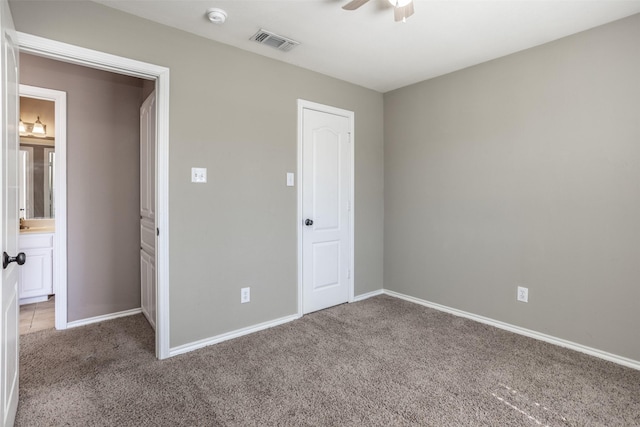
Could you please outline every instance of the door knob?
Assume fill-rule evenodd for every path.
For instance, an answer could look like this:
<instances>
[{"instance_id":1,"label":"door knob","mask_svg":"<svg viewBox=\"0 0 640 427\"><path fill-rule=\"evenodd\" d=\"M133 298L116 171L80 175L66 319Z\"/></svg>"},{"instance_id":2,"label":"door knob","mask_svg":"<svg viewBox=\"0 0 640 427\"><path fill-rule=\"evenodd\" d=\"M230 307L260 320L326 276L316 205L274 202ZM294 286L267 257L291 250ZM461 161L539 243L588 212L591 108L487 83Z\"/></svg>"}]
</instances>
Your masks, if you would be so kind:
<instances>
[{"instance_id":1,"label":"door knob","mask_svg":"<svg viewBox=\"0 0 640 427\"><path fill-rule=\"evenodd\" d=\"M308 226L312 226L313 224L313 220L309 219L306 219L305 221L305 225Z\"/></svg>"},{"instance_id":2,"label":"door knob","mask_svg":"<svg viewBox=\"0 0 640 427\"><path fill-rule=\"evenodd\" d=\"M5 252L3 252L3 269L6 269L9 264L13 262L17 262L18 265L22 265L24 264L26 260L26 256L24 252L22 252L18 253L16 257L11 257Z\"/></svg>"}]
</instances>

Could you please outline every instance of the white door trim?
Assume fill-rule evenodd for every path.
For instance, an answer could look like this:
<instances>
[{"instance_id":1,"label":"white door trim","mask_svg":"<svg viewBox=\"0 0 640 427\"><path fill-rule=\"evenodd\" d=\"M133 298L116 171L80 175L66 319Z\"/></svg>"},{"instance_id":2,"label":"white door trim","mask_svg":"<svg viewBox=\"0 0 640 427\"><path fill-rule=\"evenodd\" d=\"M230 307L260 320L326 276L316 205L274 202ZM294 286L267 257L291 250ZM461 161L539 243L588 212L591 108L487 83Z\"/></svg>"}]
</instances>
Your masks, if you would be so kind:
<instances>
[{"instance_id":1,"label":"white door trim","mask_svg":"<svg viewBox=\"0 0 640 427\"><path fill-rule=\"evenodd\" d=\"M125 75L154 80L156 84L157 107L156 134L156 225L160 231L156 244L157 326L156 331L156 358L163 359L169 357L170 344L169 293L169 158L169 84L170 72L168 68L60 42L24 33L17 32L17 41L20 51L52 59Z\"/></svg>"},{"instance_id":2,"label":"white door trim","mask_svg":"<svg viewBox=\"0 0 640 427\"><path fill-rule=\"evenodd\" d=\"M53 257L54 261L54 267L53 288L56 295L55 304L55 329L67 329L67 287L58 285L67 283L67 194L66 161L67 146L66 135L67 115L66 100L66 92L21 84L19 84L19 95L31 98L41 99L54 102L55 140L56 163L54 174L54 180L56 185L55 204L55 227Z\"/></svg>"},{"instance_id":3,"label":"white door trim","mask_svg":"<svg viewBox=\"0 0 640 427\"><path fill-rule=\"evenodd\" d=\"M349 120L350 146L350 152L351 162L350 169L349 198L351 202L349 217L349 245L350 249L349 260L349 268L351 273L348 282L349 291L348 302L354 302L354 296L355 270L354 268L355 248L355 134L355 116L354 112L305 100L297 99L297 124L298 128L297 143L297 174L298 178L297 189L297 262L298 284L298 317L302 317L303 313L303 284L302 257L303 247L302 243L303 227L303 208L302 204L303 174L302 172L303 166L302 146L303 142L303 111L307 109L336 115L345 117Z\"/></svg>"}]
</instances>

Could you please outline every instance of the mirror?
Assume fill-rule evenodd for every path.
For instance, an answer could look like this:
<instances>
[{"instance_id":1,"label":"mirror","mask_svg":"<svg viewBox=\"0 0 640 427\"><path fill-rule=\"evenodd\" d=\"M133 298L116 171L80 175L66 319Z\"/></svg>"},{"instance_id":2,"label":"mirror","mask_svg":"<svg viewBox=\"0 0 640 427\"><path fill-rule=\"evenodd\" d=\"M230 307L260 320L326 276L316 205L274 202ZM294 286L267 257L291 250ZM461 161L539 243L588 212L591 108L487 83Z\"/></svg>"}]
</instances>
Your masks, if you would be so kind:
<instances>
[{"instance_id":1,"label":"mirror","mask_svg":"<svg viewBox=\"0 0 640 427\"><path fill-rule=\"evenodd\" d=\"M55 218L54 196L55 192L54 172L55 168L55 102L31 97L20 96L20 125L19 178L19 216L24 219L41 218Z\"/></svg>"}]
</instances>

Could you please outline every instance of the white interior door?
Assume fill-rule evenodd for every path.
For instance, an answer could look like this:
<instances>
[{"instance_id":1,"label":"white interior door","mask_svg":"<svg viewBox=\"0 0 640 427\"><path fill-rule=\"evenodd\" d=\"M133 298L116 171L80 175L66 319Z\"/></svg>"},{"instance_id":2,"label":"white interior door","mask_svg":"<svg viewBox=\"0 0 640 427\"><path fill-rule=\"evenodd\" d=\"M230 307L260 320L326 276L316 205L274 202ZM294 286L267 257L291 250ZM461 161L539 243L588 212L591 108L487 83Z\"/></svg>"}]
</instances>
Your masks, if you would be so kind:
<instances>
[{"instance_id":1,"label":"white interior door","mask_svg":"<svg viewBox=\"0 0 640 427\"><path fill-rule=\"evenodd\" d=\"M155 208L156 178L155 171L156 157L155 153L156 143L156 95L154 90L146 99L140 109L140 214L141 236L141 308L143 313L155 330L156 324L156 282L155 278L156 250L156 237Z\"/></svg>"},{"instance_id":2,"label":"white interior door","mask_svg":"<svg viewBox=\"0 0 640 427\"><path fill-rule=\"evenodd\" d=\"M302 276L303 312L308 313L349 301L351 290L351 232L350 215L352 188L352 168L351 119L346 116L304 107L302 114Z\"/></svg>"},{"instance_id":3,"label":"white interior door","mask_svg":"<svg viewBox=\"0 0 640 427\"><path fill-rule=\"evenodd\" d=\"M2 0L0 7L0 23L1 43L0 66L1 70L0 89L1 94L0 101L1 118L0 125L1 140L0 155L0 233L1 251L13 257L18 253L18 136L17 132L18 116L18 66L17 51L13 35L14 31L12 19L7 1ZM1 347L0 360L0 389L0 423L4 426L13 426L18 402L18 376L19 354L18 317L19 309L17 262L12 262L3 266L2 274L0 274L1 297L0 336Z\"/></svg>"}]
</instances>

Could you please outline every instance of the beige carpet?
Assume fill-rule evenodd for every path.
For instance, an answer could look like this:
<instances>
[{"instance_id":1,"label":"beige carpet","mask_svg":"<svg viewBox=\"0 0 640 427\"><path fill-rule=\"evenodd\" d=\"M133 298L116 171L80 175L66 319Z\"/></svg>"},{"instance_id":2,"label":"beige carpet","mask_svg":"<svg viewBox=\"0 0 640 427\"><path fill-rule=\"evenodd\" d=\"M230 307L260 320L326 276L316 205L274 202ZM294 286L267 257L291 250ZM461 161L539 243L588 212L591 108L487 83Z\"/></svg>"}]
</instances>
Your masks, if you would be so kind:
<instances>
[{"instance_id":1,"label":"beige carpet","mask_svg":"<svg viewBox=\"0 0 640 427\"><path fill-rule=\"evenodd\" d=\"M624 367L390 297L382 296L357 303L344 305L318 312L284 325L163 361L153 359L153 333L142 316L134 316L65 331L42 331L21 337L20 400L16 426L129 426L302 425L563 426L640 426L640 372Z\"/></svg>"}]
</instances>

